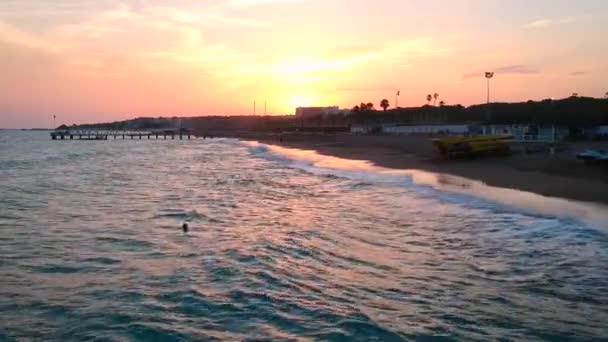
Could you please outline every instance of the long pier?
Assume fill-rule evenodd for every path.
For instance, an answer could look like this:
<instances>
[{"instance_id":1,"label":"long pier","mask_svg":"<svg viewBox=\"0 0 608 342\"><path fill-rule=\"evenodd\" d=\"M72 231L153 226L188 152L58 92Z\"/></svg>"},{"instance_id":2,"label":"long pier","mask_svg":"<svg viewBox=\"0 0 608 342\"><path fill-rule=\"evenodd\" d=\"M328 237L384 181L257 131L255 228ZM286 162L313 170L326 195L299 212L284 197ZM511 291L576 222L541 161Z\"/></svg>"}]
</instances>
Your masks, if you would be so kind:
<instances>
[{"instance_id":1,"label":"long pier","mask_svg":"<svg viewBox=\"0 0 608 342\"><path fill-rule=\"evenodd\" d=\"M169 139L174 140L177 138L180 140L186 139L190 140L193 135L192 130L182 128L180 129L169 129L147 130L110 130L78 129L56 130L50 133L52 140L109 140L109 136L115 140L120 139L124 140L128 139L133 140L151 139L158 140L160 139L165 140Z\"/></svg>"}]
</instances>

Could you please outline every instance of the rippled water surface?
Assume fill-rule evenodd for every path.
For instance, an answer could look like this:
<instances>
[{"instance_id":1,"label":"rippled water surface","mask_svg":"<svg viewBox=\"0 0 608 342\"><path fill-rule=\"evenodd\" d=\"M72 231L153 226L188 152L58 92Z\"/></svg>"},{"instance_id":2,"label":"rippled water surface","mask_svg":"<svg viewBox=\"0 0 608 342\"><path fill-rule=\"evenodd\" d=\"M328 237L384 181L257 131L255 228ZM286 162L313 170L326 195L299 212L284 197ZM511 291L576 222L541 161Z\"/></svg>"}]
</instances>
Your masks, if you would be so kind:
<instances>
[{"instance_id":1,"label":"rippled water surface","mask_svg":"<svg viewBox=\"0 0 608 342\"><path fill-rule=\"evenodd\" d=\"M340 170L303 160L260 145L229 140L52 142L46 132L0 132L0 340L188 341L261 339L280 340L387 341L416 340L596 340L608 338L608 234L573 215L566 217L530 212L499 202L414 184L405 174L386 175L350 167L345 160ZM188 221L192 232L184 235L179 226Z\"/></svg>"}]
</instances>

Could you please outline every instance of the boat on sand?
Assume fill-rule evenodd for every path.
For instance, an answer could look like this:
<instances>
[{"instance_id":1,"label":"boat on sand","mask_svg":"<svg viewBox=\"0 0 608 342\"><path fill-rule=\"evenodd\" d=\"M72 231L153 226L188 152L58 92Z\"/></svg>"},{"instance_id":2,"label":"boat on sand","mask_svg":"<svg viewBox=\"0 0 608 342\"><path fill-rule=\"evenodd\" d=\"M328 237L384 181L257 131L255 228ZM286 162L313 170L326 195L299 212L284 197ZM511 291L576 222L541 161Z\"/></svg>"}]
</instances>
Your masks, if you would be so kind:
<instances>
[{"instance_id":1,"label":"boat on sand","mask_svg":"<svg viewBox=\"0 0 608 342\"><path fill-rule=\"evenodd\" d=\"M510 151L510 146L513 136L511 135L490 135L486 136L456 137L433 139L432 140L433 145L438 149L441 155L448 156L463 156L486 155L507 155Z\"/></svg>"}]
</instances>

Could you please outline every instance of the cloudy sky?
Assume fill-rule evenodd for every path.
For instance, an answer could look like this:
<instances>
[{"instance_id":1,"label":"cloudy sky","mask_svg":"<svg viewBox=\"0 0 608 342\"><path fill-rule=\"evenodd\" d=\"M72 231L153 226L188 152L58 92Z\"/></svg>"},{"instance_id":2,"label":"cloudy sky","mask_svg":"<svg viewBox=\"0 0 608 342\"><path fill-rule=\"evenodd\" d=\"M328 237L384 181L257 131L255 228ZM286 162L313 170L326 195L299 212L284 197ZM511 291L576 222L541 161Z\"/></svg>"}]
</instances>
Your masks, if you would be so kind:
<instances>
[{"instance_id":1,"label":"cloudy sky","mask_svg":"<svg viewBox=\"0 0 608 342\"><path fill-rule=\"evenodd\" d=\"M304 105L336 105L350 107L362 101L377 103L387 97L393 104L396 90L401 89L400 106L417 106L425 103L426 94L436 92L449 104L473 104L485 101L484 71L495 71L492 100L505 101L565 97L575 92L588 96L602 97L608 90L608 1L601 0L337 0L0 0L0 127L49 127L54 113L60 122L71 123L110 121L138 116L229 114L251 114L253 101L257 100L259 110L265 100L270 114L293 113L294 107Z\"/></svg>"}]
</instances>

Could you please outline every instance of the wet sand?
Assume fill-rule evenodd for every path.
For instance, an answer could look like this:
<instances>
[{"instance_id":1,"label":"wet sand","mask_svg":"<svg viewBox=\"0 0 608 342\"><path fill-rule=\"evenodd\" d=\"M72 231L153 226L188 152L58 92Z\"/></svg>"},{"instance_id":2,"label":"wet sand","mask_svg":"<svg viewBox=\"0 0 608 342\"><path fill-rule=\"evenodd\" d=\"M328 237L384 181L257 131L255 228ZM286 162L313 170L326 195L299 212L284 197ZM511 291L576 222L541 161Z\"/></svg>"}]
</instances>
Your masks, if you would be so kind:
<instances>
[{"instance_id":1,"label":"wet sand","mask_svg":"<svg viewBox=\"0 0 608 342\"><path fill-rule=\"evenodd\" d=\"M531 154L524 153L524 146L514 146L512 155L505 157L483 157L472 159L447 159L440 157L430 142L431 136L361 136L346 134L321 134L292 133L283 135L271 134L244 134L238 137L243 139L256 140L264 143L302 149L314 150L322 154L351 159L368 160L379 166L398 169L416 169L459 176L481 181L489 185L526 191L552 197L559 197L578 201L608 203L608 168L588 166L575 158L576 154L587 148L608 149L608 142L568 143L564 151L557 152L553 157L547 152Z\"/></svg>"}]
</instances>

